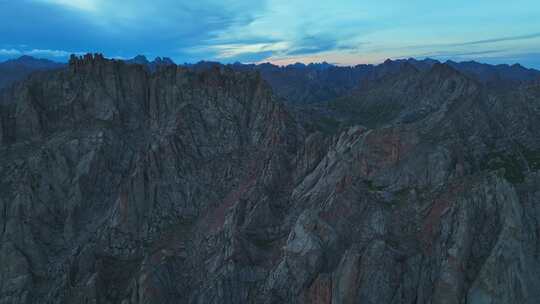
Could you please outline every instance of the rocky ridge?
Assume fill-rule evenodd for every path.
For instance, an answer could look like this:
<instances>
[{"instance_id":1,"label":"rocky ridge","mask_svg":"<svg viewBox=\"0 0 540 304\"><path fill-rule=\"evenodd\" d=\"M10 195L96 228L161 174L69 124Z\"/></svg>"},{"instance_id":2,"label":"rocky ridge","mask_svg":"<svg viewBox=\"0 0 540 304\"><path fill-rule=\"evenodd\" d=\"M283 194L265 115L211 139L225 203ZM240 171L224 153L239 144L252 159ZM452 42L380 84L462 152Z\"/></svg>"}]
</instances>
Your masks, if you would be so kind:
<instances>
[{"instance_id":1,"label":"rocky ridge","mask_svg":"<svg viewBox=\"0 0 540 304\"><path fill-rule=\"evenodd\" d=\"M201 70L170 65L158 67L154 73L141 65L108 60L97 54L71 58L68 69L34 75L0 93L0 265L0 303L537 303L540 299L539 251L540 143L536 129L540 121L540 88L534 83L514 87L502 94L442 63L423 69L404 63L399 70L373 81L347 97L345 106L354 122L328 134L304 130L258 73L219 66Z\"/></svg>"}]
</instances>

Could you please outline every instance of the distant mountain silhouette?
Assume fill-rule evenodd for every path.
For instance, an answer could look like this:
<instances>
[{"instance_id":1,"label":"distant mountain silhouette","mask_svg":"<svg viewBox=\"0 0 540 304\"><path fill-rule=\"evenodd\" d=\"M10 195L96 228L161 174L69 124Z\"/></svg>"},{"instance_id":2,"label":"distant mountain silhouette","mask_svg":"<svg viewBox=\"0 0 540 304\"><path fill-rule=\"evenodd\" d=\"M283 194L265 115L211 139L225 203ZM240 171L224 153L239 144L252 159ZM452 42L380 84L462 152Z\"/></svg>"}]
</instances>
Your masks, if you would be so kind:
<instances>
[{"instance_id":1,"label":"distant mountain silhouette","mask_svg":"<svg viewBox=\"0 0 540 304\"><path fill-rule=\"evenodd\" d=\"M308 104L329 101L348 94L357 89L365 86L379 79L402 72L404 68L409 69L413 67L420 71L430 70L433 66L442 62L428 58L421 60L410 58L395 60L389 59L378 65L364 64L353 66L338 66L324 62L307 64L297 63L285 66L278 66L270 63L252 64L233 63L226 66L238 71L256 70L260 72L262 76L272 87L276 94L286 99L291 104ZM446 61L447 65L480 82L495 87L507 88L523 82L528 82L540 79L540 71L533 69L529 69L517 64L513 65L493 65L480 63L472 61L466 62L460 62ZM202 61L195 64L185 65L199 71L222 65L218 62Z\"/></svg>"},{"instance_id":2,"label":"distant mountain silhouette","mask_svg":"<svg viewBox=\"0 0 540 304\"><path fill-rule=\"evenodd\" d=\"M0 63L0 88L5 87L16 81L20 80L24 78L33 72L37 71L41 71L54 69L61 68L65 66L65 64L55 62L50 60L44 59L37 59L33 57L24 55L18 58L6 61Z\"/></svg>"},{"instance_id":3,"label":"distant mountain silhouette","mask_svg":"<svg viewBox=\"0 0 540 304\"><path fill-rule=\"evenodd\" d=\"M147 66L151 71L155 71L159 66L163 66L174 65L175 63L170 58L166 57L156 57L153 61L149 61L144 55L137 55L137 56L131 59L125 61L126 63L133 64L139 64Z\"/></svg>"},{"instance_id":4,"label":"distant mountain silhouette","mask_svg":"<svg viewBox=\"0 0 540 304\"><path fill-rule=\"evenodd\" d=\"M446 61L447 64L463 72L474 77L483 82L512 81L528 81L536 79L540 77L540 71L523 67L519 64L508 65L508 64L491 65L472 61L462 62Z\"/></svg>"},{"instance_id":5,"label":"distant mountain silhouette","mask_svg":"<svg viewBox=\"0 0 540 304\"><path fill-rule=\"evenodd\" d=\"M404 67L408 68L412 66L421 71L429 70L432 66L441 62L437 60L428 58L421 60L410 58L409 59L387 60L378 65L368 64L362 64L354 66L339 66L325 62L308 64L298 63L285 66L278 66L270 63L252 64L235 63L225 65L218 62L208 61L202 61L192 64L181 65L197 71L204 71L212 68L226 66L237 71L259 71L261 75L270 85L276 94L292 104L309 104L332 100L346 95L378 79L401 72ZM494 87L507 88L518 83L534 81L540 79L540 71L533 69L526 68L518 64L510 65L505 64L495 65L480 63L473 61L461 62L447 61L446 64L476 80ZM66 65L43 59L38 59L28 56L23 56L17 59L0 63L0 89L16 81L24 78L29 74L36 71L60 68ZM156 57L152 62L143 55L139 55L131 59L124 61L129 64L138 64L146 66L150 71L154 72L161 67L175 64L172 59L165 57Z\"/></svg>"}]
</instances>

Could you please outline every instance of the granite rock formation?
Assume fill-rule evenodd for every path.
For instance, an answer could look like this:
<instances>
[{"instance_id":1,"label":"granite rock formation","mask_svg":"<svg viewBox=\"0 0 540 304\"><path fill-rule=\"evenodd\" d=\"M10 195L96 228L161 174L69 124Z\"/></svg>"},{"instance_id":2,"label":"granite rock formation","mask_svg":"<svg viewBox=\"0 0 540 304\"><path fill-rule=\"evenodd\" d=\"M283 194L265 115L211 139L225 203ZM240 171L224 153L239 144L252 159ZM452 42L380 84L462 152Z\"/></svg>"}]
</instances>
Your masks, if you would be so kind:
<instances>
[{"instance_id":1,"label":"granite rock formation","mask_svg":"<svg viewBox=\"0 0 540 304\"><path fill-rule=\"evenodd\" d=\"M349 122L330 134L305 129L256 71L242 71L222 66L199 69L172 65L158 66L153 73L142 65L109 60L97 54L71 58L68 69L37 74L0 92L0 303L361 303L538 303L540 299L540 135L540 86L536 83L517 85L503 93L491 91L487 86L443 63L423 69L405 63L395 72L376 79L336 102L330 112Z\"/></svg>"}]
</instances>

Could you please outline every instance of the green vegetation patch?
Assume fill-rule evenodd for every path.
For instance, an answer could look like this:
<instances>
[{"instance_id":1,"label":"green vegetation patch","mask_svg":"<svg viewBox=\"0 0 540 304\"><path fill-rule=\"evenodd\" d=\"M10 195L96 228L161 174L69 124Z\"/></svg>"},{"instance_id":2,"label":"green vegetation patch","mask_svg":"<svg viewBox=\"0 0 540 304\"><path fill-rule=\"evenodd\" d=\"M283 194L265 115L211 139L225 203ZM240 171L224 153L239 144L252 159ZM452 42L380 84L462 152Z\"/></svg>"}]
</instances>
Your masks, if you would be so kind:
<instances>
[{"instance_id":1,"label":"green vegetation patch","mask_svg":"<svg viewBox=\"0 0 540 304\"><path fill-rule=\"evenodd\" d=\"M531 150L525 147L524 146L522 150L525 158L529 166L532 170L540 170L540 151L537 151Z\"/></svg>"},{"instance_id":2,"label":"green vegetation patch","mask_svg":"<svg viewBox=\"0 0 540 304\"><path fill-rule=\"evenodd\" d=\"M524 180L525 176L523 172L523 168L517 156L511 155L502 154L502 153L493 152L487 155L487 156L481 164L481 170L487 170L494 171L504 169L503 177L513 184L522 183Z\"/></svg>"},{"instance_id":3,"label":"green vegetation patch","mask_svg":"<svg viewBox=\"0 0 540 304\"><path fill-rule=\"evenodd\" d=\"M317 119L315 119L311 122L306 125L308 126L305 126L307 130L316 130L326 134L334 134L338 132L341 127L341 122L338 120L329 116L322 116Z\"/></svg>"},{"instance_id":4,"label":"green vegetation patch","mask_svg":"<svg viewBox=\"0 0 540 304\"><path fill-rule=\"evenodd\" d=\"M363 182L367 187L369 191L373 192L380 191L384 190L385 187L375 185L373 181L371 180L364 180Z\"/></svg>"}]
</instances>

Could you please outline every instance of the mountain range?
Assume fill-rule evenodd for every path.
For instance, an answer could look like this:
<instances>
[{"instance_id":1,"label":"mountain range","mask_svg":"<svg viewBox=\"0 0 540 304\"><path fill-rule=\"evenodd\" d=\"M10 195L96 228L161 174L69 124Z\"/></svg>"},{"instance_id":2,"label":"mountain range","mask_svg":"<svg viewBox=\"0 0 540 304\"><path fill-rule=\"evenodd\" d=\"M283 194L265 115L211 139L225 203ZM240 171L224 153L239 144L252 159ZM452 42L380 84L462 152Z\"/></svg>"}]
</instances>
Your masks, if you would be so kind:
<instances>
[{"instance_id":1,"label":"mountain range","mask_svg":"<svg viewBox=\"0 0 540 304\"><path fill-rule=\"evenodd\" d=\"M27 75L0 90L0 303L322 303L326 304L351 303L540 303L540 72L515 65L490 65L407 59L344 68L325 63L280 67L269 64L252 65L205 62L179 66L164 58L151 63L142 56L129 61L107 59L98 53L72 57L67 65Z\"/></svg>"},{"instance_id":2,"label":"mountain range","mask_svg":"<svg viewBox=\"0 0 540 304\"><path fill-rule=\"evenodd\" d=\"M16 59L8 60L0 63L0 88L5 87L19 80L23 79L33 72L51 70L61 68L66 65L64 64L55 62L45 59L37 59L33 57L24 55Z\"/></svg>"},{"instance_id":3,"label":"mountain range","mask_svg":"<svg viewBox=\"0 0 540 304\"><path fill-rule=\"evenodd\" d=\"M312 63L307 65L300 63L283 66L277 66L270 63L254 64L245 64L239 63L229 64L234 70L243 71L254 70L259 71L264 79L270 84L277 95L287 99L289 103L300 104L327 101L346 94L365 83L391 73L397 73L406 62L420 70L427 70L440 61L432 59L419 60L410 58L397 60L387 60L380 65L364 64L353 66L339 66L327 63ZM463 62L445 61L446 64L467 75L483 83L496 87L503 86L540 79L540 71L533 69L526 68L518 64L509 65L505 64L493 65L480 63L473 61ZM23 56L19 58L0 63L0 88L4 87L13 82L22 79L34 71L62 68L64 64L44 59L38 59L28 56ZM146 66L152 71L156 71L159 66L175 65L172 59L165 57L156 57L153 61L149 61L145 56L139 55L124 62L131 64L138 64ZM219 66L223 64L216 62L202 61L194 64L183 64L183 66L198 70L208 69L214 66Z\"/></svg>"}]
</instances>

